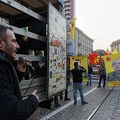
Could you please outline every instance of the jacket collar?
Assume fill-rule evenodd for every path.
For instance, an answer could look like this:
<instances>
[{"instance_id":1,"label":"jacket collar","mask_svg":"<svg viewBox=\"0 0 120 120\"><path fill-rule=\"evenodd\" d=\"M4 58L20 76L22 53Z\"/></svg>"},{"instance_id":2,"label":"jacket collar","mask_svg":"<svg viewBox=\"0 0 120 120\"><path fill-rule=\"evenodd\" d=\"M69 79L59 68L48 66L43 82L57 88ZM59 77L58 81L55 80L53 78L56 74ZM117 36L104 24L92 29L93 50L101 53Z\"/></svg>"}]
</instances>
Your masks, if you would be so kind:
<instances>
[{"instance_id":1,"label":"jacket collar","mask_svg":"<svg viewBox=\"0 0 120 120\"><path fill-rule=\"evenodd\" d=\"M0 51L0 59L6 59L7 57L7 56L1 49Z\"/></svg>"}]
</instances>

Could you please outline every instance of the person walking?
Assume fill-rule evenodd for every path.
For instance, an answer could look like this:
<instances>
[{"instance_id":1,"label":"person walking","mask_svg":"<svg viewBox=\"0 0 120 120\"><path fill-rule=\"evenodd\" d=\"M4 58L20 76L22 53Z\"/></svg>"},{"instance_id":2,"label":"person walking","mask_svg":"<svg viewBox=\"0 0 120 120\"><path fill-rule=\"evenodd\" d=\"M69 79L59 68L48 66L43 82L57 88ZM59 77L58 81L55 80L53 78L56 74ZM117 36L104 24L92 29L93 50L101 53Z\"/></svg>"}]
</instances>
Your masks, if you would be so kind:
<instances>
[{"instance_id":1,"label":"person walking","mask_svg":"<svg viewBox=\"0 0 120 120\"><path fill-rule=\"evenodd\" d=\"M86 85L88 86L89 84L91 87L91 76L93 73L93 69L91 64L89 62L88 67L88 81Z\"/></svg>"},{"instance_id":2,"label":"person walking","mask_svg":"<svg viewBox=\"0 0 120 120\"><path fill-rule=\"evenodd\" d=\"M101 86L101 82L103 78L103 88L105 88L106 80L106 72L105 63L103 61L100 66L100 71L99 69L100 75L99 83L97 87L98 88L102 87Z\"/></svg>"},{"instance_id":3,"label":"person walking","mask_svg":"<svg viewBox=\"0 0 120 120\"><path fill-rule=\"evenodd\" d=\"M74 68L75 69L71 70L71 72L73 76L73 91L74 103L76 106L77 102L77 88L79 90L81 99L81 104L84 105L84 104L88 104L89 103L85 102L83 93L83 89L82 80L83 80L82 73L87 71L86 70L85 68L81 66L81 62L79 61L75 61L74 64Z\"/></svg>"},{"instance_id":4,"label":"person walking","mask_svg":"<svg viewBox=\"0 0 120 120\"><path fill-rule=\"evenodd\" d=\"M19 46L17 42L14 34L11 28L6 27L2 25L0 25L0 120L25 120L31 116L38 107L39 98L38 97L36 94L38 90L34 90L27 98L23 100L22 97L19 86L19 82L22 78L28 66L29 65L27 65L29 61L25 62L20 62L19 60L16 67L16 71L15 69L11 62L13 60L15 60L17 49L19 49Z\"/></svg>"}]
</instances>

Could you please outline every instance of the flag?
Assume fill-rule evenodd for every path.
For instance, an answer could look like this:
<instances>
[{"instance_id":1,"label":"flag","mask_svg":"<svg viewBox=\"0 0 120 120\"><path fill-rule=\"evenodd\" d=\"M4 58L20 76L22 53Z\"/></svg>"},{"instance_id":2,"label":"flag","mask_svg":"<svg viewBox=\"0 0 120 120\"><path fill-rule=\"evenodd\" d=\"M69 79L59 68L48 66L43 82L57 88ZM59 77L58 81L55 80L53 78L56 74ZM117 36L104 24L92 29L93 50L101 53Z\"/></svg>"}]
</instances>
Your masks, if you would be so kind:
<instances>
[{"instance_id":1,"label":"flag","mask_svg":"<svg viewBox=\"0 0 120 120\"><path fill-rule=\"evenodd\" d=\"M91 55L93 58L93 64L96 64L98 62L97 59L98 54L94 52L92 52Z\"/></svg>"},{"instance_id":2,"label":"flag","mask_svg":"<svg viewBox=\"0 0 120 120\"><path fill-rule=\"evenodd\" d=\"M112 53L110 54L118 54L120 53L116 50L118 49L114 49Z\"/></svg>"},{"instance_id":3,"label":"flag","mask_svg":"<svg viewBox=\"0 0 120 120\"><path fill-rule=\"evenodd\" d=\"M104 59L103 57L105 56L97 56L97 63L99 63L99 64L103 63Z\"/></svg>"},{"instance_id":4,"label":"flag","mask_svg":"<svg viewBox=\"0 0 120 120\"><path fill-rule=\"evenodd\" d=\"M109 50L109 46L107 49L108 50L106 50L104 55L110 55L111 54Z\"/></svg>"},{"instance_id":5,"label":"flag","mask_svg":"<svg viewBox=\"0 0 120 120\"><path fill-rule=\"evenodd\" d=\"M76 24L75 26L76 20L76 18L72 20L71 23L71 36L74 41L75 38L75 28Z\"/></svg>"},{"instance_id":6,"label":"flag","mask_svg":"<svg viewBox=\"0 0 120 120\"><path fill-rule=\"evenodd\" d=\"M94 64L94 58L90 53L88 57L89 57L89 62L92 64Z\"/></svg>"}]
</instances>

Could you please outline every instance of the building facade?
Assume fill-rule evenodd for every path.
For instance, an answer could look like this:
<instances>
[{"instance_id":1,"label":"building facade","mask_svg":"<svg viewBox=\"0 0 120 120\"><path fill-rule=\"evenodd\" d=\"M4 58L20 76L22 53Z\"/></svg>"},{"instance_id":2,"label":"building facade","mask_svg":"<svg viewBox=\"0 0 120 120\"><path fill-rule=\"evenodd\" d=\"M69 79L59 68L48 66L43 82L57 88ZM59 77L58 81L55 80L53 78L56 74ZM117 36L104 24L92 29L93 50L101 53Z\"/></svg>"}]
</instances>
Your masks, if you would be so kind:
<instances>
[{"instance_id":1,"label":"building facade","mask_svg":"<svg viewBox=\"0 0 120 120\"><path fill-rule=\"evenodd\" d=\"M75 40L73 41L70 36L70 30L71 22L75 17L75 0L63 0L63 2L64 14L67 20L68 25L67 40L67 55L77 56L82 55L86 55L90 54L93 50L93 44L94 40L89 37L82 31L78 28L76 26L75 31Z\"/></svg>"},{"instance_id":2,"label":"building facade","mask_svg":"<svg viewBox=\"0 0 120 120\"><path fill-rule=\"evenodd\" d=\"M75 46L74 51L75 49L75 55L87 55L91 53L92 51L93 53L93 44L94 40L88 36L82 31L78 28L76 26L75 33Z\"/></svg>"},{"instance_id":3,"label":"building facade","mask_svg":"<svg viewBox=\"0 0 120 120\"><path fill-rule=\"evenodd\" d=\"M70 31L69 29L68 36L67 47L67 51L68 55L78 56L83 55L87 55L91 53L92 51L93 53L93 44L94 40L88 36L82 31L78 28L76 26L75 31L75 40L72 40L70 36Z\"/></svg>"},{"instance_id":4,"label":"building facade","mask_svg":"<svg viewBox=\"0 0 120 120\"><path fill-rule=\"evenodd\" d=\"M62 0L65 2L63 4L65 16L68 22L70 22L73 18L74 20L75 14L75 0Z\"/></svg>"},{"instance_id":5,"label":"building facade","mask_svg":"<svg viewBox=\"0 0 120 120\"><path fill-rule=\"evenodd\" d=\"M117 40L111 43L110 48L111 46L111 52L115 49L117 49L118 52L120 52L120 39Z\"/></svg>"}]
</instances>

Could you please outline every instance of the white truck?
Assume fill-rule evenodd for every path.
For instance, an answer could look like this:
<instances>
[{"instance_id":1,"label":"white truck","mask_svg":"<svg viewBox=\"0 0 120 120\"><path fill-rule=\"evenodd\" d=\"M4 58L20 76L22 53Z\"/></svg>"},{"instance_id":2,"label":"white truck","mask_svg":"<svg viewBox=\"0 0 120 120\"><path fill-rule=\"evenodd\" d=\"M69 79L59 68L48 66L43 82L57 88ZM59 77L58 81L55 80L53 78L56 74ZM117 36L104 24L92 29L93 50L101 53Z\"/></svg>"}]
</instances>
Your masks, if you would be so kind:
<instances>
[{"instance_id":1,"label":"white truck","mask_svg":"<svg viewBox=\"0 0 120 120\"><path fill-rule=\"evenodd\" d=\"M24 98L28 96L34 89L37 89L38 91L37 95L39 96L41 102L53 96L66 89L66 46L67 24L66 19L62 14L62 7L61 3L57 0L4 0L0 0L0 24L7 26L11 26L12 27L15 34L18 42L21 48L18 52L16 59L16 62L19 58L19 57L23 56L31 60L32 60L32 64L35 69L35 73L32 74L35 74L31 77L29 73L28 78L25 77L20 84L22 94L24 95ZM39 63L43 60L44 60L47 66L46 72L46 76L43 77L39 71Z\"/></svg>"}]
</instances>

